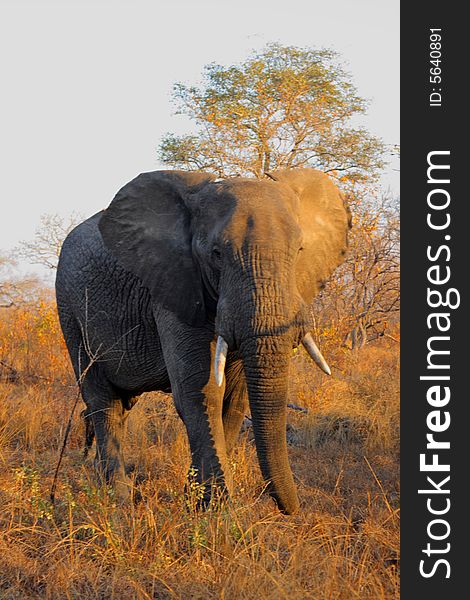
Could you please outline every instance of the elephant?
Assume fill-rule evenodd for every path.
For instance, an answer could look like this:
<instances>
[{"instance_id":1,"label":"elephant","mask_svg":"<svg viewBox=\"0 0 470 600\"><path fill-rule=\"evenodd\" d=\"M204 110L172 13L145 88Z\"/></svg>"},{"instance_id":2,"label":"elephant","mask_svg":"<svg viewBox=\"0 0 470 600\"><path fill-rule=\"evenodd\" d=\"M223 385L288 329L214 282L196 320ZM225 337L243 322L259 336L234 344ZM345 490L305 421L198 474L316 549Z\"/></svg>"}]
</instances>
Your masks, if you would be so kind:
<instances>
[{"instance_id":1,"label":"elephant","mask_svg":"<svg viewBox=\"0 0 470 600\"><path fill-rule=\"evenodd\" d=\"M62 246L56 277L56 297L61 328L86 408L88 447L96 439L95 466L103 482L113 485L119 498L129 497L130 482L126 474L122 445L127 415L140 394L149 391L172 392L175 409L186 427L191 455L191 469L204 491L204 504L210 502L216 488L229 496L232 489L228 456L238 438L245 414L250 410L259 465L268 490L282 512L290 515L299 509L299 501L288 458L286 423L289 365L294 349L303 344L312 358L327 373L331 373L310 332L312 326L310 304L334 269L344 260L351 219L345 198L328 174L309 168L273 171L261 180L247 177L220 178L205 172L160 170L140 174L117 193L109 207L84 221L69 233Z\"/></svg>"}]
</instances>

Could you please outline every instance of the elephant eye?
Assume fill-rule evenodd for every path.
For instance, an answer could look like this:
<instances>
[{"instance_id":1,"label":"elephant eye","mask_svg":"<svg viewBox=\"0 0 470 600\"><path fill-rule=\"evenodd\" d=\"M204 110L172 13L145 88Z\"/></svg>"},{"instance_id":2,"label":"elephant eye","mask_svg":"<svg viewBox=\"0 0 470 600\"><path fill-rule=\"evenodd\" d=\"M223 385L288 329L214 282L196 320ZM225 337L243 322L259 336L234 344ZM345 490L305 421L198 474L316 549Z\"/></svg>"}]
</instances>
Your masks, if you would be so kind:
<instances>
[{"instance_id":1,"label":"elephant eye","mask_svg":"<svg viewBox=\"0 0 470 600\"><path fill-rule=\"evenodd\" d=\"M215 247L214 247L212 251L212 255L214 259L219 260L221 257L221 253L219 248Z\"/></svg>"}]
</instances>

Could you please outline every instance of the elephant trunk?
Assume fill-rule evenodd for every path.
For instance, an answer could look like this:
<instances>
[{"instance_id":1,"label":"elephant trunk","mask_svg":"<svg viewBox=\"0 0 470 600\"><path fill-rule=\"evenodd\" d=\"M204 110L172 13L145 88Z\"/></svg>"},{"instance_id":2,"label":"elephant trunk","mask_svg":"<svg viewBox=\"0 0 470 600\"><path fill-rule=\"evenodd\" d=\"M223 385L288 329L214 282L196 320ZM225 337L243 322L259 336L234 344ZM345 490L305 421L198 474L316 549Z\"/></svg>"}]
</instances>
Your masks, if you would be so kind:
<instances>
[{"instance_id":1,"label":"elephant trunk","mask_svg":"<svg viewBox=\"0 0 470 600\"><path fill-rule=\"evenodd\" d=\"M289 366L293 345L304 330L298 318L300 308L298 298L295 292L295 276L292 267L293 257L277 254L272 256L255 252L238 260L243 270L233 271L229 280L224 282L228 289L236 290L236 294L223 296L219 301L216 328L219 338L215 369L217 379L224 364L224 349L230 347L238 350L243 363L257 451L261 471L268 484L268 489L282 511L289 514L294 513L299 505L297 494L288 460L286 434L286 420Z\"/></svg>"},{"instance_id":2,"label":"elephant trunk","mask_svg":"<svg viewBox=\"0 0 470 600\"><path fill-rule=\"evenodd\" d=\"M288 460L286 436L286 417L289 362L291 343L282 337L258 336L244 341L241 347L255 438L258 459L263 476L268 483L268 489L282 511L287 514L292 514L298 509L299 505L296 489Z\"/></svg>"}]
</instances>

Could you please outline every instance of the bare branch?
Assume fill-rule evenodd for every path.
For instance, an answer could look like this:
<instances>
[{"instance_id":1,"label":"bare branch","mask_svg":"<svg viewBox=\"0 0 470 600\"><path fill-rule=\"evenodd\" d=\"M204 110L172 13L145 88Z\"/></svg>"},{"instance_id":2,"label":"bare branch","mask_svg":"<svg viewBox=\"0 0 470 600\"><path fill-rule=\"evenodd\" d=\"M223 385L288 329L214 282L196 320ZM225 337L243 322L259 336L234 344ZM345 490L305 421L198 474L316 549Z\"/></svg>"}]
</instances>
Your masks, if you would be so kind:
<instances>
[{"instance_id":1,"label":"bare branch","mask_svg":"<svg viewBox=\"0 0 470 600\"><path fill-rule=\"evenodd\" d=\"M76 213L73 213L66 219L56 214L43 214L40 218L40 224L36 230L34 237L31 241L21 241L19 245L15 250L18 257L25 260L31 264L41 265L49 269L56 269L63 241L68 234L77 224L83 220L82 216Z\"/></svg>"}]
</instances>

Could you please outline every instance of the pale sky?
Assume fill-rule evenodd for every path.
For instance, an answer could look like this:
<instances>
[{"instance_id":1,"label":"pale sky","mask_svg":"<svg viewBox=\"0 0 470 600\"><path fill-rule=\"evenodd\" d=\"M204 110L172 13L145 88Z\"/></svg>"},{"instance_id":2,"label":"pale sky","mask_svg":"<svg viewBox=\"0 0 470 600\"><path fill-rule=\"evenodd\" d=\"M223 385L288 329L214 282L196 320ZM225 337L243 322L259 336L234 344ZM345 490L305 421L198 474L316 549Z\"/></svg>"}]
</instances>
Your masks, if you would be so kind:
<instances>
[{"instance_id":1,"label":"pale sky","mask_svg":"<svg viewBox=\"0 0 470 600\"><path fill-rule=\"evenodd\" d=\"M141 172L160 168L155 151L161 136L167 132L185 133L189 124L182 116L174 116L169 94L175 81L197 82L206 63L230 64L244 60L253 49L259 49L273 40L288 45L331 48L340 52L360 94L371 102L362 124L389 144L399 144L399 0L337 0L333 2L310 0L167 0L60 0L54 1L0 0L0 155L1 175L0 250L8 251L20 241L32 238L42 213L57 213L67 216L76 211L88 216L107 206L121 186ZM381 183L399 195L398 164L394 161L385 171Z\"/></svg>"}]
</instances>

